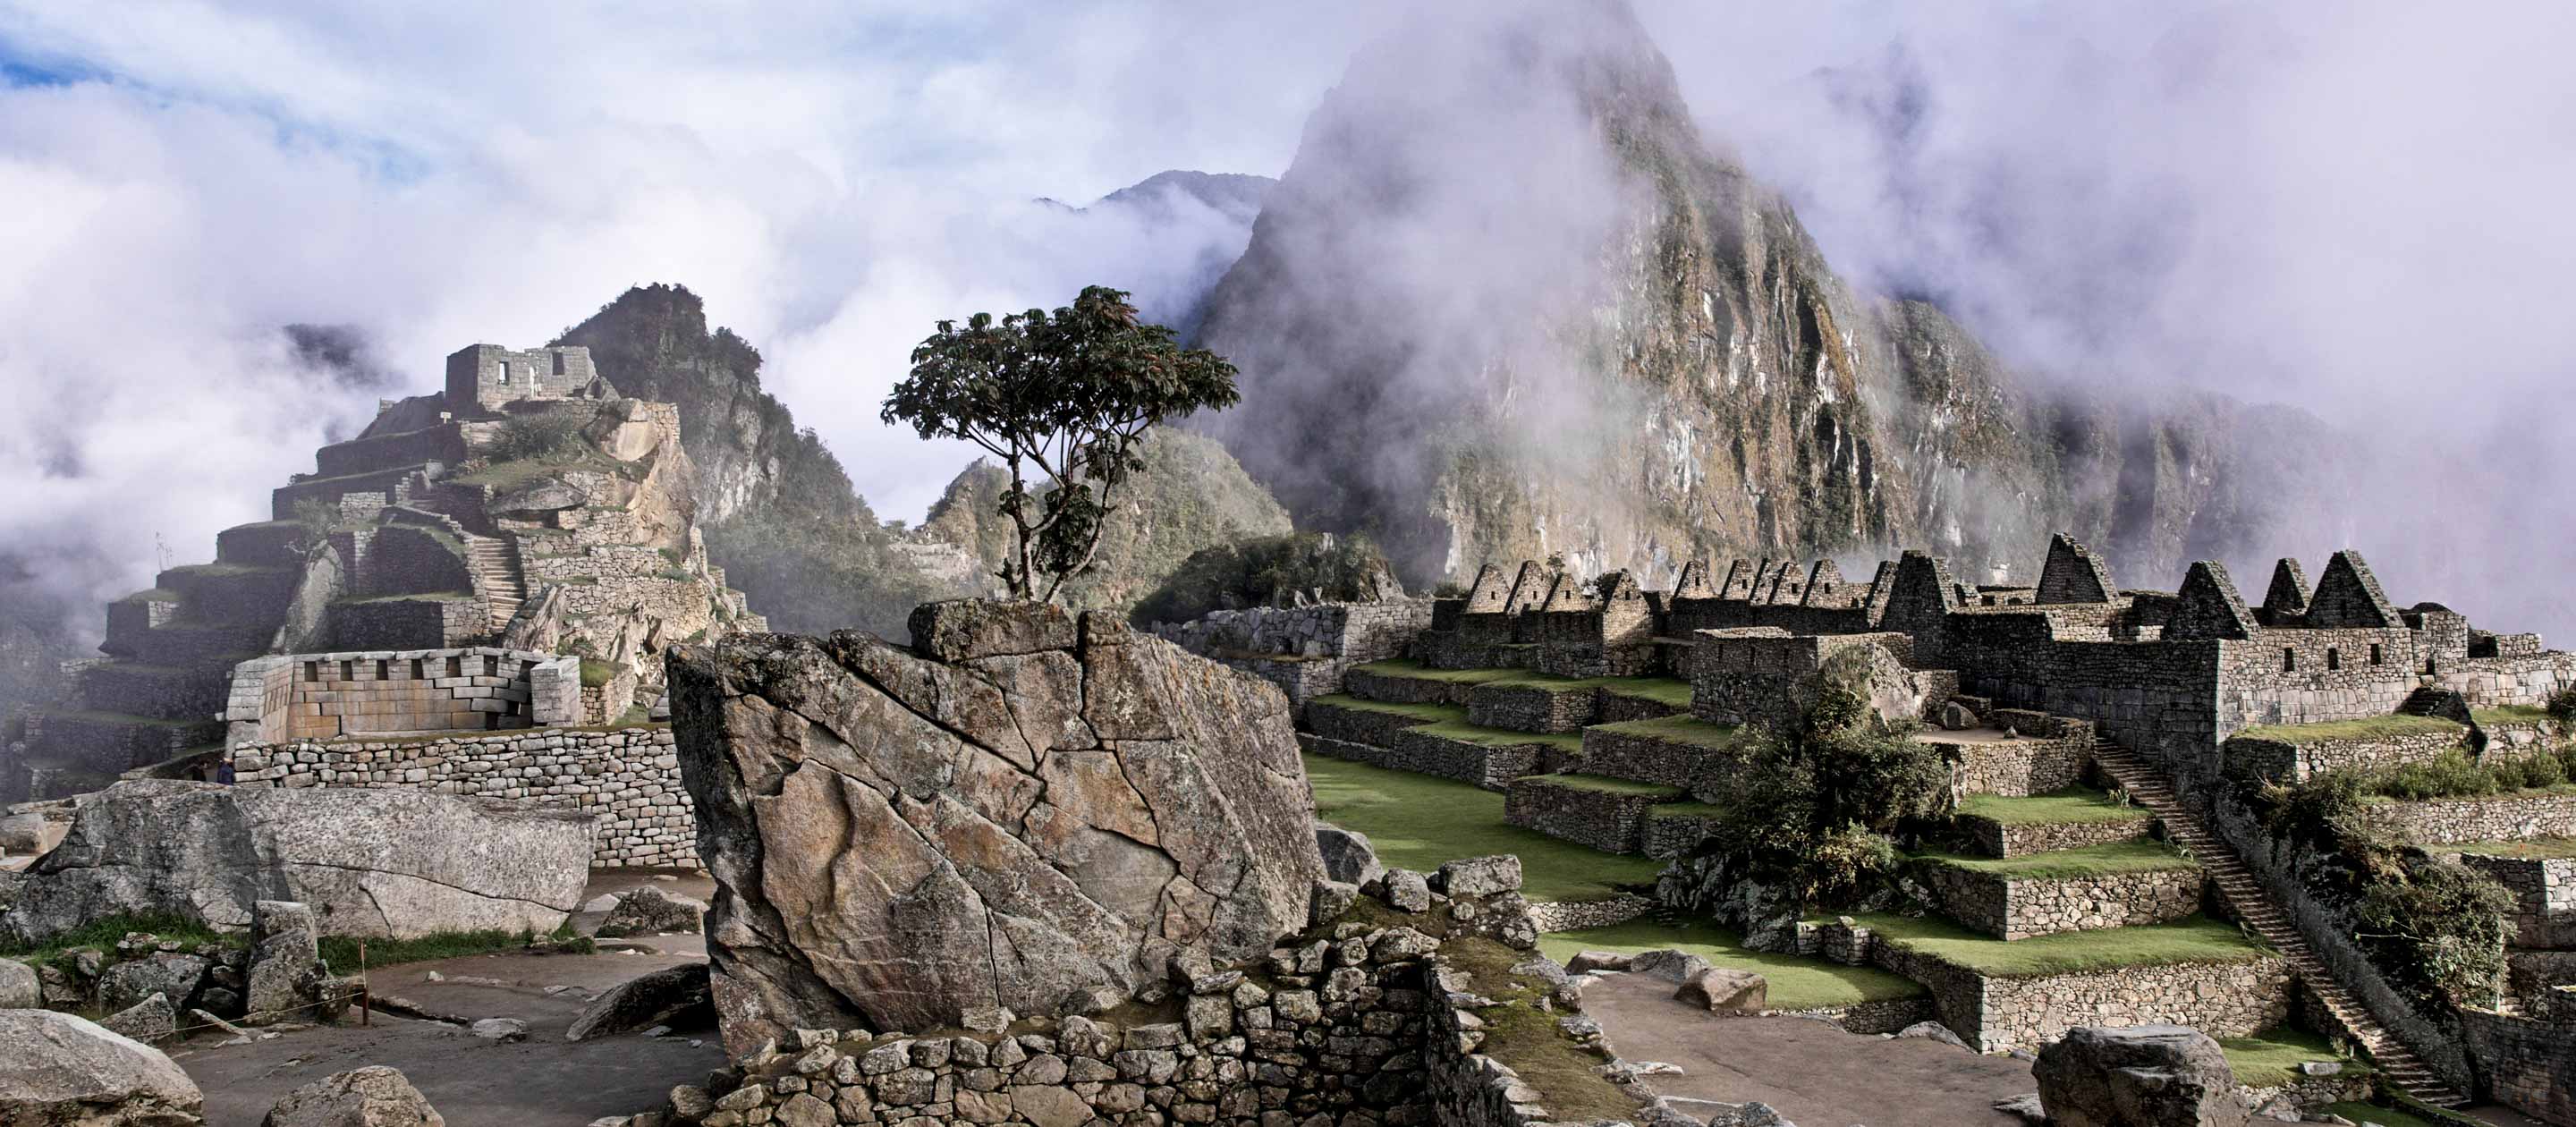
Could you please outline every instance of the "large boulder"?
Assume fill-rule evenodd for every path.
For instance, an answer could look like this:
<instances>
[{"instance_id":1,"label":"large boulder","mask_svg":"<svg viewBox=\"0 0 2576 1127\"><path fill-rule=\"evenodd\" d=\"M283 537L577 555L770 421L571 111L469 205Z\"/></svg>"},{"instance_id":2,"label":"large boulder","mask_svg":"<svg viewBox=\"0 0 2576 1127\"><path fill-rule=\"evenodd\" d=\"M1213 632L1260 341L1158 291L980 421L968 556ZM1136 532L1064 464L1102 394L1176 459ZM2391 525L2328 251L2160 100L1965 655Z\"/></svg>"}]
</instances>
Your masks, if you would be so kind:
<instances>
[{"instance_id":1,"label":"large boulder","mask_svg":"<svg viewBox=\"0 0 2576 1127\"><path fill-rule=\"evenodd\" d=\"M243 1025L258 1025L290 1020L326 1021L345 1010L355 989L332 976L320 957L313 913L308 906L294 902L260 901L254 905L254 917L245 983Z\"/></svg>"},{"instance_id":2,"label":"large boulder","mask_svg":"<svg viewBox=\"0 0 2576 1127\"><path fill-rule=\"evenodd\" d=\"M36 971L26 963L8 959L0 959L0 1009L43 1008L43 1002L40 979Z\"/></svg>"},{"instance_id":3,"label":"large boulder","mask_svg":"<svg viewBox=\"0 0 2576 1127\"><path fill-rule=\"evenodd\" d=\"M1386 870L1375 853L1370 839L1364 834L1319 821L1314 828L1320 852L1330 880L1357 886L1367 885L1383 876Z\"/></svg>"},{"instance_id":4,"label":"large boulder","mask_svg":"<svg viewBox=\"0 0 2576 1127\"><path fill-rule=\"evenodd\" d=\"M277 1103L262 1121L262 1127L444 1127L445 1120L399 1070L384 1066L368 1066L334 1075L291 1091Z\"/></svg>"},{"instance_id":5,"label":"large boulder","mask_svg":"<svg viewBox=\"0 0 2576 1127\"><path fill-rule=\"evenodd\" d=\"M714 1021L708 964L688 962L634 977L608 990L588 1005L567 1030L566 1040L579 1041L663 1025L686 1027Z\"/></svg>"},{"instance_id":6,"label":"large boulder","mask_svg":"<svg viewBox=\"0 0 2576 1127\"><path fill-rule=\"evenodd\" d=\"M2251 1117L2237 1096L2237 1083L2220 1046L2213 1039L2189 1027L2162 1024L2112 1028L2079 1026L2040 1052L2033 1068L2043 1109L2055 1127L2245 1127Z\"/></svg>"},{"instance_id":7,"label":"large boulder","mask_svg":"<svg viewBox=\"0 0 2576 1127\"><path fill-rule=\"evenodd\" d=\"M42 1009L0 1010L0 1123L18 1127L200 1127L203 1097L196 1085L165 1054L73 1015Z\"/></svg>"},{"instance_id":8,"label":"large boulder","mask_svg":"<svg viewBox=\"0 0 2576 1127\"><path fill-rule=\"evenodd\" d=\"M1324 873L1286 698L1272 686L1090 613L1076 631L1054 607L977 602L933 604L912 616L918 653L854 632L827 639L749 634L675 651L669 666L681 772L697 807L703 860L719 882L706 919L713 988L728 1046L738 1053L797 1028L939 1029L993 1008L1036 1017L1082 1011L1106 991L1130 992L1163 979L1176 954L1227 963L1255 958L1306 922L1312 886Z\"/></svg>"},{"instance_id":9,"label":"large boulder","mask_svg":"<svg viewBox=\"0 0 2576 1127\"><path fill-rule=\"evenodd\" d=\"M698 932L707 905L692 898L666 893L659 888L648 885L638 887L618 897L602 922L597 934L603 937Z\"/></svg>"},{"instance_id":10,"label":"large boulder","mask_svg":"<svg viewBox=\"0 0 2576 1127\"><path fill-rule=\"evenodd\" d=\"M114 914L184 915L224 930L246 929L258 900L298 901L314 907L320 934L404 938L454 930L552 931L578 906L591 854L592 819L586 814L410 789L237 787L172 780L124 781L84 800L65 840L30 869L16 905L0 921L0 934L37 942Z\"/></svg>"}]
</instances>

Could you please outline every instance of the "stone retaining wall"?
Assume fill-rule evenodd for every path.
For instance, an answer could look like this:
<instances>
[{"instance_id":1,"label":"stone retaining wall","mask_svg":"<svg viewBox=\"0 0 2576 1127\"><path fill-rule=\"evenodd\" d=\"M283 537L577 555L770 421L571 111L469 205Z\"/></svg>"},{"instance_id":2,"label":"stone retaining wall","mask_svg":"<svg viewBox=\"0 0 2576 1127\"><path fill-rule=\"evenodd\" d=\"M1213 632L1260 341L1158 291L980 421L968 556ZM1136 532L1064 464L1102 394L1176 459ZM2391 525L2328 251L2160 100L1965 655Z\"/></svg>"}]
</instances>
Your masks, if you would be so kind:
<instances>
[{"instance_id":1,"label":"stone retaining wall","mask_svg":"<svg viewBox=\"0 0 2576 1127\"><path fill-rule=\"evenodd\" d=\"M1984 857L2009 858L2145 838L2154 824L2153 818L2075 822L2037 823L2004 823L1993 819L1963 814L1954 818L1953 825L1967 832L1971 849Z\"/></svg>"},{"instance_id":2,"label":"stone retaining wall","mask_svg":"<svg viewBox=\"0 0 2576 1127\"><path fill-rule=\"evenodd\" d=\"M2576 858L2519 858L2469 854L2461 856L2462 863L2497 880L2515 895L2517 905L2513 921L2515 931L2508 939L2512 946L2542 950L2576 948Z\"/></svg>"},{"instance_id":3,"label":"stone retaining wall","mask_svg":"<svg viewBox=\"0 0 2576 1127\"><path fill-rule=\"evenodd\" d=\"M1541 902L1529 905L1529 916L1539 932L1563 932L1610 926L1639 918L1653 910L1657 903L1650 897L1629 892L1601 900Z\"/></svg>"},{"instance_id":4,"label":"stone retaining wall","mask_svg":"<svg viewBox=\"0 0 2576 1127\"><path fill-rule=\"evenodd\" d=\"M2205 877L2198 867L2054 879L2006 879L1999 875L1928 860L1915 867L1915 874L1937 894L1944 914L1966 927L2010 941L2067 931L2096 930L2151 924L2184 918L2200 911Z\"/></svg>"},{"instance_id":5,"label":"stone retaining wall","mask_svg":"<svg viewBox=\"0 0 2576 1127\"><path fill-rule=\"evenodd\" d=\"M1314 697L1344 691L1346 673L1352 666L1401 656L1410 642L1432 624L1432 599L1399 598L1373 602L1338 602L1295 607L1265 607L1215 612L1187 623L1155 625L1154 633L1192 652L1232 665L1279 685L1297 709Z\"/></svg>"},{"instance_id":6,"label":"stone retaining wall","mask_svg":"<svg viewBox=\"0 0 2576 1127\"><path fill-rule=\"evenodd\" d=\"M2469 731L2464 729L2365 739L2314 739L2297 742L2242 736L2231 737L2221 747L2222 770L2232 777L2284 782L2300 782L2314 775L2345 768L2368 769L2390 768L2431 759L2462 745Z\"/></svg>"},{"instance_id":7,"label":"stone retaining wall","mask_svg":"<svg viewBox=\"0 0 2576 1127\"><path fill-rule=\"evenodd\" d=\"M2550 1021L2461 1007L2460 1016L2470 1053L2477 1063L2484 1085L2497 1101L2552 1124L2576 1124L2576 1021Z\"/></svg>"},{"instance_id":8,"label":"stone retaining wall","mask_svg":"<svg viewBox=\"0 0 2576 1127\"><path fill-rule=\"evenodd\" d=\"M2371 802L2367 815L2411 843L2422 845L2455 844L2490 841L2517 841L2545 837L2576 836L2576 793L2541 793L2393 802Z\"/></svg>"},{"instance_id":9,"label":"stone retaining wall","mask_svg":"<svg viewBox=\"0 0 2576 1127\"><path fill-rule=\"evenodd\" d=\"M1640 829L1639 851L1648 858L1668 860L1692 855L1714 835L1715 827L1724 820L1717 813L1697 814L1665 813L1650 811Z\"/></svg>"},{"instance_id":10,"label":"stone retaining wall","mask_svg":"<svg viewBox=\"0 0 2576 1127\"><path fill-rule=\"evenodd\" d=\"M2037 1050L2078 1026L2117 1026L2162 1023L2191 1025L2214 1037L2244 1036L2279 1025L2289 1014L2292 976L2284 960L2276 956L2226 963L2190 963L2021 978L1990 977L1883 940L1870 944L1870 962L1929 987L1942 1022L1980 1051Z\"/></svg>"},{"instance_id":11,"label":"stone retaining wall","mask_svg":"<svg viewBox=\"0 0 2576 1127\"><path fill-rule=\"evenodd\" d=\"M1346 706L1328 702L1315 702L1308 706L1305 717L1305 729L1318 736L1338 741L1389 746L1401 730L1430 722L1421 717L1376 709Z\"/></svg>"},{"instance_id":12,"label":"stone retaining wall","mask_svg":"<svg viewBox=\"0 0 2576 1127\"><path fill-rule=\"evenodd\" d=\"M1726 786L1745 763L1741 748L1716 748L1593 727L1583 731L1583 769L1586 773L1682 788L1695 794Z\"/></svg>"},{"instance_id":13,"label":"stone retaining wall","mask_svg":"<svg viewBox=\"0 0 2576 1127\"><path fill-rule=\"evenodd\" d=\"M1307 752L1365 764L1465 782L1493 791L1504 791L1512 779L1548 769L1540 748L1534 745L1498 748L1437 739L1399 741L1394 747L1334 739L1311 733L1298 733L1301 749Z\"/></svg>"},{"instance_id":14,"label":"stone retaining wall","mask_svg":"<svg viewBox=\"0 0 2576 1127\"><path fill-rule=\"evenodd\" d=\"M1351 695L1370 700L1392 703L1437 704L1463 707L1468 704L1474 687L1473 683L1399 675L1382 674L1355 668L1345 672L1342 687Z\"/></svg>"},{"instance_id":15,"label":"stone retaining wall","mask_svg":"<svg viewBox=\"0 0 2576 1127\"><path fill-rule=\"evenodd\" d=\"M1865 1002L1847 1006L1792 1010L1776 1009L1739 1014L1732 1011L1715 1011L1718 1016L1797 1017L1828 1021L1855 1035L1870 1036L1892 1034L1925 1020L1937 1020L1934 1003L1928 996Z\"/></svg>"},{"instance_id":16,"label":"stone retaining wall","mask_svg":"<svg viewBox=\"0 0 2576 1127\"><path fill-rule=\"evenodd\" d=\"M1641 827L1649 807L1677 800L1671 793L1630 793L1581 785L1558 776L1532 775L1516 779L1507 787L1505 816L1508 823L1607 853L1637 853L1641 843Z\"/></svg>"},{"instance_id":17,"label":"stone retaining wall","mask_svg":"<svg viewBox=\"0 0 2576 1127\"><path fill-rule=\"evenodd\" d=\"M343 741L245 744L234 748L237 786L414 788L442 793L531 800L541 805L582 810L597 816L591 867L699 867L691 799L681 785L671 729L664 725L603 730L537 729L400 741Z\"/></svg>"},{"instance_id":18,"label":"stone retaining wall","mask_svg":"<svg viewBox=\"0 0 2576 1127\"><path fill-rule=\"evenodd\" d=\"M1929 740L1944 749L1952 764L1953 792L1958 795L1989 794L2007 797L2026 797L2050 793L2083 784L2092 763L2089 728L2083 734L2067 737L2020 739L2003 742L1973 742L1943 743L1936 735Z\"/></svg>"},{"instance_id":19,"label":"stone retaining wall","mask_svg":"<svg viewBox=\"0 0 2576 1127\"><path fill-rule=\"evenodd\" d=\"M1471 690L1468 703L1468 722L1481 726L1540 733L1572 733L1595 721L1598 691L1590 689L1572 690L1526 685L1481 685Z\"/></svg>"}]
</instances>

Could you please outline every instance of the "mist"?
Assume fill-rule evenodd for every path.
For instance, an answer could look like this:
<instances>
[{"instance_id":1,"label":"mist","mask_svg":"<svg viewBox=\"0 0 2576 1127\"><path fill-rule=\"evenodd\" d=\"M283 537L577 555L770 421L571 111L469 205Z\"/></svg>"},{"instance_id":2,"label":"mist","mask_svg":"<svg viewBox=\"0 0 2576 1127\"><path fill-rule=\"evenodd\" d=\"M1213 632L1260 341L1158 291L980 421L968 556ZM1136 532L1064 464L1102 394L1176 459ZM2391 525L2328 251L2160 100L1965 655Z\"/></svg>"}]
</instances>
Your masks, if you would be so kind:
<instances>
[{"instance_id":1,"label":"mist","mask_svg":"<svg viewBox=\"0 0 2576 1127\"><path fill-rule=\"evenodd\" d=\"M332 4L130 3L108 21L90 4L0 0L0 390L0 601L17 612L58 601L93 642L102 601L148 585L159 566L207 560L217 529L266 516L266 492L372 416L377 399L431 390L443 356L466 343L538 344L635 283L684 282L766 355L766 384L829 443L881 516L916 518L971 455L878 423L877 405L935 319L1061 302L1092 281L1123 285L1175 318L1247 236L1239 216L1188 204L1069 217L1032 199L1089 200L1168 168L1277 175L1352 56L1408 17L1358 4L1107 2L1036 19L1017 4L709 6L658 11L651 25L620 6L464 3L406 16ZM2576 13L2539 2L2456 12L2383 3L2257 12L2219 4L2112 9L1848 3L1755 7L1639 2L1705 135L1790 199L1836 271L1862 287L1935 299L2030 379L2150 398L2181 387L2301 406L2346 435L2369 471L2340 542L2270 543L2228 562L2256 589L2271 556L2360 547L2400 604L2439 599L2492 628L2576 633L2571 597L2576 331L2553 284L2576 257L2576 84L2559 58ZM1579 164L1559 164L1431 210L1416 249L1436 260L1443 223L1501 225L1540 270L1600 207ZM1457 105L1456 145L1547 114L1545 105ZM2124 584L2167 588L2180 579L2124 570ZM1414 6L1445 19L1474 9L1441 0ZM1431 54L1426 75L1470 57Z\"/></svg>"}]
</instances>

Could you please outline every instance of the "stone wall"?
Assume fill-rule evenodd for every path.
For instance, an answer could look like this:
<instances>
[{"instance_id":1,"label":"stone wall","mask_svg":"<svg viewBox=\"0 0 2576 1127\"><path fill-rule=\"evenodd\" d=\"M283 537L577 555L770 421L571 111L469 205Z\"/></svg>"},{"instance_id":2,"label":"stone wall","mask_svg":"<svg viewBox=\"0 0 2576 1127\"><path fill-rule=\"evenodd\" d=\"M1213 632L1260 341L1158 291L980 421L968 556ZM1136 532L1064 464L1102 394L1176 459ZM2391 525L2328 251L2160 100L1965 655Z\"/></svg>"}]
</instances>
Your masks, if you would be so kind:
<instances>
[{"instance_id":1,"label":"stone wall","mask_svg":"<svg viewBox=\"0 0 2576 1127\"><path fill-rule=\"evenodd\" d=\"M2492 841L2516 841L2544 837L2576 836L2576 794L2543 792L2416 801L2373 801L2368 808L2369 817L2411 843L2427 846Z\"/></svg>"},{"instance_id":2,"label":"stone wall","mask_svg":"<svg viewBox=\"0 0 2576 1127\"><path fill-rule=\"evenodd\" d=\"M491 606L482 598L437 596L396 597L332 603L329 613L332 643L349 650L409 648L434 638L445 644L441 648L452 648L491 638L493 631Z\"/></svg>"},{"instance_id":3,"label":"stone wall","mask_svg":"<svg viewBox=\"0 0 2576 1127\"><path fill-rule=\"evenodd\" d=\"M2089 734L2057 737L2019 737L2008 740L1946 740L1937 732L1921 737L1941 748L1951 764L1954 795L1987 794L2008 797L2026 797L2051 793L2083 784L2090 769L2092 740Z\"/></svg>"},{"instance_id":4,"label":"stone wall","mask_svg":"<svg viewBox=\"0 0 2576 1127\"><path fill-rule=\"evenodd\" d=\"M577 686L577 658L478 647L452 650L388 650L282 655L254 659L235 668L233 689L224 719L243 737L273 741L330 739L356 735L492 729L579 723L578 701L533 693L535 672L541 667L568 668Z\"/></svg>"},{"instance_id":5,"label":"stone wall","mask_svg":"<svg viewBox=\"0 0 2576 1127\"><path fill-rule=\"evenodd\" d=\"M1654 805L1676 801L1679 796L1671 792L1636 792L1585 785L1583 781L1548 775L1530 775L1514 780L1507 789L1505 814L1508 823L1607 853L1633 853L1639 851L1646 811Z\"/></svg>"},{"instance_id":6,"label":"stone wall","mask_svg":"<svg viewBox=\"0 0 2576 1127\"><path fill-rule=\"evenodd\" d=\"M2564 651L2525 655L2463 659L2445 666L2437 665L2434 680L2436 687L2459 692L2475 707L2495 707L2513 705L2537 706L2546 704L2557 691L2576 686L2576 655Z\"/></svg>"},{"instance_id":7,"label":"stone wall","mask_svg":"<svg viewBox=\"0 0 2576 1127\"><path fill-rule=\"evenodd\" d=\"M1337 602L1295 607L1263 607L1215 612L1187 623L1155 625L1154 633L1194 653L1222 661L1279 685L1297 710L1314 697L1344 691L1346 671L1352 666L1403 656L1409 643L1431 626L1434 601L1423 597L1372 602Z\"/></svg>"},{"instance_id":8,"label":"stone wall","mask_svg":"<svg viewBox=\"0 0 2576 1127\"><path fill-rule=\"evenodd\" d=\"M2125 820L2016 824L1965 814L1954 817L1953 825L1968 832L1970 849L1983 856L2007 858L2145 838L2154 820L2146 817Z\"/></svg>"},{"instance_id":9,"label":"stone wall","mask_svg":"<svg viewBox=\"0 0 2576 1127\"><path fill-rule=\"evenodd\" d=\"M1522 1127L1549 1119L1540 1093L1503 1062L1481 1052L1498 1007L1538 1009L1533 1001L1491 1001L1515 981L1544 983L1562 973L1532 955L1509 972L1459 970L1443 949L1470 929L1443 909L1417 917L1446 940L1412 927L1340 922L1289 940L1264 962L1226 969L1175 962L1172 980L1139 1005L1144 1021L1075 1016L1021 1022L1020 1032L908 1033L800 1029L741 1058L705 1084L678 1087L666 1108L612 1123L725 1127L770 1123L807 1127L869 1122L894 1127L1027 1123L1043 1127L1164 1125L1398 1127ZM1479 922L1523 921L1500 949L1526 951L1534 942L1514 891L1482 902Z\"/></svg>"},{"instance_id":10,"label":"stone wall","mask_svg":"<svg viewBox=\"0 0 2576 1127\"><path fill-rule=\"evenodd\" d=\"M1583 733L1583 770L1592 774L1679 787L1697 794L1725 786L1744 766L1746 747L1743 740L1726 747L1711 747L1595 727Z\"/></svg>"},{"instance_id":11,"label":"stone wall","mask_svg":"<svg viewBox=\"0 0 2576 1127\"><path fill-rule=\"evenodd\" d=\"M1513 779L1554 769L1559 763L1552 748L1537 743L1496 747L1421 735L1405 729L1396 733L1391 745L1359 743L1299 733L1300 748L1308 752L1381 767L1470 783L1488 790L1504 791Z\"/></svg>"},{"instance_id":12,"label":"stone wall","mask_svg":"<svg viewBox=\"0 0 2576 1127\"><path fill-rule=\"evenodd\" d=\"M2545 950L2576 949L2576 857L2528 858L2466 854L2459 860L2495 879L2513 893L2518 904L2512 921L2515 929L2507 942L2516 947Z\"/></svg>"},{"instance_id":13,"label":"stone wall","mask_svg":"<svg viewBox=\"0 0 2576 1127\"><path fill-rule=\"evenodd\" d=\"M558 346L516 352L496 345L479 344L463 348L446 359L445 394L449 410L460 413L493 410L515 401L568 398L586 389L598 376L586 346Z\"/></svg>"},{"instance_id":14,"label":"stone wall","mask_svg":"<svg viewBox=\"0 0 2576 1127\"><path fill-rule=\"evenodd\" d=\"M1639 852L1650 858L1667 860L1690 856L1713 837L1716 827L1724 820L1716 812L1696 813L1650 811L1640 827Z\"/></svg>"},{"instance_id":15,"label":"stone wall","mask_svg":"<svg viewBox=\"0 0 2576 1127\"><path fill-rule=\"evenodd\" d=\"M2214 1037L2244 1036L2279 1025L2289 1016L2292 976L2283 959L2273 955L2241 962L2173 964L2106 971L2013 978L1990 977L1883 940L1869 944L1869 961L1929 987L1942 1022L1980 1051L2037 1050L2078 1026L2117 1026L2164 1023L2191 1025Z\"/></svg>"},{"instance_id":16,"label":"stone wall","mask_svg":"<svg viewBox=\"0 0 2576 1127\"><path fill-rule=\"evenodd\" d=\"M2232 777L2284 782L2300 782L2314 775L2345 768L2370 770L2395 767L2435 758L2446 751L2460 747L2469 734L2465 727L2453 731L2420 733L2390 737L2289 740L2235 736L2224 742L2220 752L2224 772Z\"/></svg>"},{"instance_id":17,"label":"stone wall","mask_svg":"<svg viewBox=\"0 0 2576 1127\"><path fill-rule=\"evenodd\" d=\"M591 867L698 867L692 806L679 778L670 727L643 726L608 730L538 730L401 741L345 740L247 744L234 749L237 786L407 788L485 797L532 800L540 805L581 810L597 817Z\"/></svg>"},{"instance_id":18,"label":"stone wall","mask_svg":"<svg viewBox=\"0 0 2576 1127\"><path fill-rule=\"evenodd\" d=\"M2485 1087L2497 1101L2549 1124L2576 1125L2576 1020L2550 1021L2463 1007L2460 1014L2469 1050L2476 1061Z\"/></svg>"},{"instance_id":19,"label":"stone wall","mask_svg":"<svg viewBox=\"0 0 2576 1127\"><path fill-rule=\"evenodd\" d=\"M1480 726L1539 733L1573 733L1596 720L1598 690L1569 690L1538 685L1503 685L1477 686L1469 692L1467 722Z\"/></svg>"},{"instance_id":20,"label":"stone wall","mask_svg":"<svg viewBox=\"0 0 2576 1127\"><path fill-rule=\"evenodd\" d=\"M1914 867L1914 874L1935 892L1944 915L1969 928L2010 941L2059 932L2127 927L2177 920L2200 911L2205 877L2197 867L2113 874L2081 878L2009 879L1997 874L1928 861Z\"/></svg>"}]
</instances>

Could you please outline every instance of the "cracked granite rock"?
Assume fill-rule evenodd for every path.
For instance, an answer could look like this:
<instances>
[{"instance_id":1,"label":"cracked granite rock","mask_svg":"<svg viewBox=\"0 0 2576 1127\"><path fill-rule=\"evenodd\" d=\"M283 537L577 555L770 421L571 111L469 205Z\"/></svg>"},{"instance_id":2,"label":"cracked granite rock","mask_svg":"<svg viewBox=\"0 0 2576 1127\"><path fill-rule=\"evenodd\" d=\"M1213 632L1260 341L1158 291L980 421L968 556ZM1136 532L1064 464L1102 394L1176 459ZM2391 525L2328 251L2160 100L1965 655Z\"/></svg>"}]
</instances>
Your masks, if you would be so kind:
<instances>
[{"instance_id":1,"label":"cracked granite rock","mask_svg":"<svg viewBox=\"0 0 2576 1127\"><path fill-rule=\"evenodd\" d=\"M719 883L706 918L713 990L728 1047L739 1053L798 1028L929 1029L958 1026L969 1012L997 1007L1027 1016L1078 1012L1105 990L1126 994L1162 979L1178 955L1226 963L1255 958L1305 923L1312 886L1324 873L1286 699L1273 687L1091 613L1076 625L1059 607L962 600L927 605L913 615L913 651L855 632L823 639L750 634L676 652L670 668L681 771L698 809L702 855Z\"/></svg>"},{"instance_id":2,"label":"cracked granite rock","mask_svg":"<svg viewBox=\"0 0 2576 1127\"><path fill-rule=\"evenodd\" d=\"M257 901L298 901L312 906L322 934L405 939L438 932L484 930L550 932L578 907L587 876L593 829L590 815L417 790L234 787L172 780L125 781L83 800L66 840L28 872L17 903L0 921L0 935L38 941L112 914L179 914L223 930L247 930Z\"/></svg>"}]
</instances>

